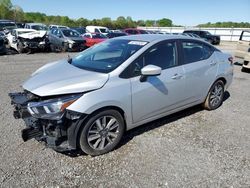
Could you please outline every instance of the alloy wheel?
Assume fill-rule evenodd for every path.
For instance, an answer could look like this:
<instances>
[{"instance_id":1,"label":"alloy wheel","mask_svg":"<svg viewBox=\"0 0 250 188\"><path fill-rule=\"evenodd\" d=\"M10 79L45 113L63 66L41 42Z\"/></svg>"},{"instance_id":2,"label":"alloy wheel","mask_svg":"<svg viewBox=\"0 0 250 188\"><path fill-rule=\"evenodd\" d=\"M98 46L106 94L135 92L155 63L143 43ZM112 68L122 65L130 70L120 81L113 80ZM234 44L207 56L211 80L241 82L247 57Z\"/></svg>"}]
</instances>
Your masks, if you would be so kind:
<instances>
[{"instance_id":1,"label":"alloy wheel","mask_svg":"<svg viewBox=\"0 0 250 188\"><path fill-rule=\"evenodd\" d=\"M219 105L221 102L223 95L224 90L222 85L219 83L217 83L214 87L211 93L210 98L210 105L214 107Z\"/></svg>"},{"instance_id":2,"label":"alloy wheel","mask_svg":"<svg viewBox=\"0 0 250 188\"><path fill-rule=\"evenodd\" d=\"M106 148L107 146L111 144L115 141L119 134L119 124L116 118L112 116L102 116L95 120L91 126L90 127L88 131L87 137L87 141L90 147L96 150L102 150Z\"/></svg>"}]
</instances>

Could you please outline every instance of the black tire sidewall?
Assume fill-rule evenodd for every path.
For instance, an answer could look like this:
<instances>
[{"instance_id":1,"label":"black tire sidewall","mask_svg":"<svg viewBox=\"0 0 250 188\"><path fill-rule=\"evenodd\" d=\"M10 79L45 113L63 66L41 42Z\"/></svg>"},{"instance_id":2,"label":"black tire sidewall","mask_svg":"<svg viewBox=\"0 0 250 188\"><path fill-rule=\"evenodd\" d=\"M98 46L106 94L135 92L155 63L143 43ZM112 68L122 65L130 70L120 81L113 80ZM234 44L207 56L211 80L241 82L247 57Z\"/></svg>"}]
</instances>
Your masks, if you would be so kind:
<instances>
[{"instance_id":1,"label":"black tire sidewall","mask_svg":"<svg viewBox=\"0 0 250 188\"><path fill-rule=\"evenodd\" d=\"M224 88L225 90L224 86L224 82L221 80L219 80L215 82L212 86L209 93L208 98L209 102L208 100L209 109L212 110L217 109L220 105L221 107L221 105L223 101L225 91ZM211 94L215 86L216 85L219 84L222 86L223 90L222 96L219 103L215 106L211 105L210 100Z\"/></svg>"},{"instance_id":2,"label":"black tire sidewall","mask_svg":"<svg viewBox=\"0 0 250 188\"><path fill-rule=\"evenodd\" d=\"M101 155L109 152L113 150L119 143L123 135L125 130L125 126L123 117L122 116L118 111L114 110L105 110L98 113L93 114L87 121L83 126L80 132L79 141L79 145L81 149L81 150L87 154L94 156ZM103 116L112 116L116 118L116 119L119 123L119 134L115 141L111 144L102 150L96 150L89 146L87 139L87 136L89 129L95 120Z\"/></svg>"}]
</instances>

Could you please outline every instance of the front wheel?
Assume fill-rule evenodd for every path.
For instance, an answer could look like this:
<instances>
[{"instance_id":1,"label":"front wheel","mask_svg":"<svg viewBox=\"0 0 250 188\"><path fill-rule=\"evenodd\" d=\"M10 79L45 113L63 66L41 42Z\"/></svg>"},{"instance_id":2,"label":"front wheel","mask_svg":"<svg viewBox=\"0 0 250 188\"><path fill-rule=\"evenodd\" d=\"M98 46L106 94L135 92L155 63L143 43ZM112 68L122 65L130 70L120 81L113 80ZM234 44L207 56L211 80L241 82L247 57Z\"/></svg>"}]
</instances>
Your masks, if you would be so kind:
<instances>
[{"instance_id":1,"label":"front wheel","mask_svg":"<svg viewBox=\"0 0 250 188\"><path fill-rule=\"evenodd\" d=\"M95 156L107 153L112 150L117 146L121 139L125 130L125 126L123 117L122 116L118 111L114 110L107 110L100 112L91 116L84 126L80 134L79 142L81 150L84 152L90 155Z\"/></svg>"},{"instance_id":2,"label":"front wheel","mask_svg":"<svg viewBox=\"0 0 250 188\"><path fill-rule=\"evenodd\" d=\"M213 110L217 108L222 104L224 95L224 82L221 80L217 80L212 86L210 89L206 99L203 105L205 109L209 110Z\"/></svg>"}]
</instances>

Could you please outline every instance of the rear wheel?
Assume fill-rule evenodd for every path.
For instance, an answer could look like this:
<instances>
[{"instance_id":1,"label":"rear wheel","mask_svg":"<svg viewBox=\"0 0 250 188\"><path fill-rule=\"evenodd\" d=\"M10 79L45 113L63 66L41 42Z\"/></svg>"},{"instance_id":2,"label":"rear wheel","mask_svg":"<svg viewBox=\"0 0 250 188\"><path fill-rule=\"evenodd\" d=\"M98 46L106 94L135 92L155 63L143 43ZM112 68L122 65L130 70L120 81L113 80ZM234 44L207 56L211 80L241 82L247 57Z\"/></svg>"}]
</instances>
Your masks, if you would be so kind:
<instances>
[{"instance_id":1,"label":"rear wheel","mask_svg":"<svg viewBox=\"0 0 250 188\"><path fill-rule=\"evenodd\" d=\"M222 104L224 95L224 82L221 80L217 80L212 86L210 89L206 99L203 105L205 109L209 110L213 110L217 108Z\"/></svg>"},{"instance_id":2,"label":"rear wheel","mask_svg":"<svg viewBox=\"0 0 250 188\"><path fill-rule=\"evenodd\" d=\"M103 154L108 152L112 150L117 146L121 139L125 130L124 120L122 116L118 111L114 110L106 110L92 115L88 121L86 123L81 131L79 141L80 147L82 151L90 155L95 156Z\"/></svg>"}]
</instances>

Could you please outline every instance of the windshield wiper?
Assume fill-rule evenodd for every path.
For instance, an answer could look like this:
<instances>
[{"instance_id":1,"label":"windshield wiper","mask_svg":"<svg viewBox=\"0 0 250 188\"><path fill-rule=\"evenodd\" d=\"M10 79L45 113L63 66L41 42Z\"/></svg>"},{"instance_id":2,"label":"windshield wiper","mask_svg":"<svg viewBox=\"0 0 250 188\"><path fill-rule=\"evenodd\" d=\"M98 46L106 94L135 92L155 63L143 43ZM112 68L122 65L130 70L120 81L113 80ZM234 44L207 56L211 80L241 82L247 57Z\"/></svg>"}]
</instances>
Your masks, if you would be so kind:
<instances>
[{"instance_id":1,"label":"windshield wiper","mask_svg":"<svg viewBox=\"0 0 250 188\"><path fill-rule=\"evenodd\" d=\"M70 65L72 63L72 59L70 55L68 55L68 60L67 60Z\"/></svg>"}]
</instances>

